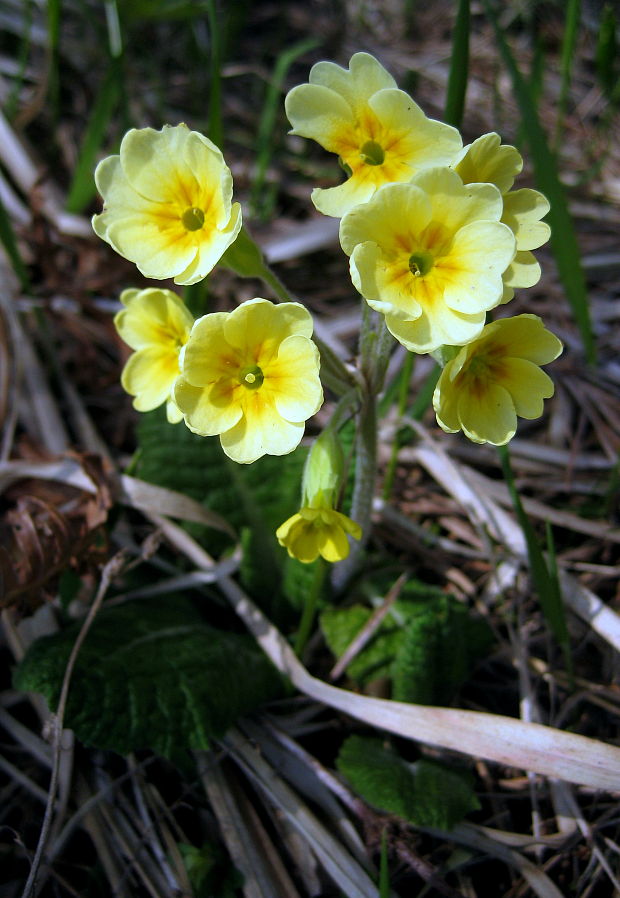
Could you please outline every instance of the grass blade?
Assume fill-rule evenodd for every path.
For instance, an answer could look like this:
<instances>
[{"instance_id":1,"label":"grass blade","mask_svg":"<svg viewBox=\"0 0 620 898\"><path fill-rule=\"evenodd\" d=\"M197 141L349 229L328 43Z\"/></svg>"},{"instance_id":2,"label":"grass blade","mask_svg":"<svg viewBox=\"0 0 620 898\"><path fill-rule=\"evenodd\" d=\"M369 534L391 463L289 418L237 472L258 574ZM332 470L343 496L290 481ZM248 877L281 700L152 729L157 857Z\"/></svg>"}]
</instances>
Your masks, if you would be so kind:
<instances>
[{"instance_id":1,"label":"grass blade","mask_svg":"<svg viewBox=\"0 0 620 898\"><path fill-rule=\"evenodd\" d=\"M49 55L48 84L48 90L49 100L54 118L57 118L59 109L59 42L60 28L61 0L48 0L47 5L48 51Z\"/></svg>"},{"instance_id":2,"label":"grass blade","mask_svg":"<svg viewBox=\"0 0 620 898\"><path fill-rule=\"evenodd\" d=\"M273 138L275 121L284 79L292 63L300 56L317 46L319 41L313 38L308 38L300 41L281 53L277 58L272 78L268 84L258 129L256 163L256 171L250 199L252 214L264 220L270 217L272 206L272 201L265 201L262 196L267 168L273 151Z\"/></svg>"},{"instance_id":3,"label":"grass blade","mask_svg":"<svg viewBox=\"0 0 620 898\"><path fill-rule=\"evenodd\" d=\"M518 68L514 57L507 43L490 0L483 0L483 6L494 30L497 44L511 78L515 95L520 110L523 126L532 154L537 185L547 197L551 205L547 218L551 228L551 242L560 278L580 332L587 360L592 364L597 359L590 318L586 285L580 258L580 252L564 189L558 175L556 159L549 147L530 88Z\"/></svg>"},{"instance_id":4,"label":"grass blade","mask_svg":"<svg viewBox=\"0 0 620 898\"><path fill-rule=\"evenodd\" d=\"M548 566L531 523L523 508L515 483L508 448L502 445L498 450L505 482L509 490L518 520L526 542L531 574L537 591L544 616L556 640L562 648L569 672L572 670L572 660L570 656L570 644L558 576L551 530L547 527L548 544L550 553L550 562Z\"/></svg>"},{"instance_id":5,"label":"grass blade","mask_svg":"<svg viewBox=\"0 0 620 898\"><path fill-rule=\"evenodd\" d=\"M457 13L453 36L451 62L447 90L446 103L444 117L447 123L459 128L462 122L468 78L469 56L470 8L469 0L459 0Z\"/></svg>"},{"instance_id":6,"label":"grass blade","mask_svg":"<svg viewBox=\"0 0 620 898\"><path fill-rule=\"evenodd\" d=\"M0 199L0 241L5 250L23 290L25 291L29 289L29 278L27 270L22 260L18 249L12 224L1 198Z\"/></svg>"},{"instance_id":7,"label":"grass blade","mask_svg":"<svg viewBox=\"0 0 620 898\"><path fill-rule=\"evenodd\" d=\"M215 0L208 0L207 11L211 49L211 60L209 84L208 136L219 148L223 150L223 128L221 106L221 68L222 46L220 27Z\"/></svg>"},{"instance_id":8,"label":"grass blade","mask_svg":"<svg viewBox=\"0 0 620 898\"><path fill-rule=\"evenodd\" d=\"M581 0L568 0L566 7L565 27L562 45L561 68L561 84L558 105L558 112L556 125L555 142L556 150L560 145L567 103L571 77L572 64L574 57L581 12Z\"/></svg>"},{"instance_id":9,"label":"grass blade","mask_svg":"<svg viewBox=\"0 0 620 898\"><path fill-rule=\"evenodd\" d=\"M93 176L96 158L103 141L109 121L118 105L122 84L120 59L114 59L102 84L94 105L84 136L68 196L66 207L69 212L79 213L89 204L96 191Z\"/></svg>"}]
</instances>

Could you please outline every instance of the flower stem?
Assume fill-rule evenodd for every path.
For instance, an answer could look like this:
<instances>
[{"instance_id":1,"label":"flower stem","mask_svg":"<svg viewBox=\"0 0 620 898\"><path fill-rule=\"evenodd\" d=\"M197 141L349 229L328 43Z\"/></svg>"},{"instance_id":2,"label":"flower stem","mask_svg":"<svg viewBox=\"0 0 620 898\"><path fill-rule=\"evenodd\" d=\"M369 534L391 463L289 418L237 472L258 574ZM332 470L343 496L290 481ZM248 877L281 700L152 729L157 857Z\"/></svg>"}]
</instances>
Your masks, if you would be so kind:
<instances>
[{"instance_id":1,"label":"flower stem","mask_svg":"<svg viewBox=\"0 0 620 898\"><path fill-rule=\"evenodd\" d=\"M314 576L308 592L306 596L299 628L296 636L294 649L297 656L300 658L305 647L313 625L318 599L321 593L325 577L326 567L323 559L319 557L314 565Z\"/></svg>"},{"instance_id":2,"label":"flower stem","mask_svg":"<svg viewBox=\"0 0 620 898\"><path fill-rule=\"evenodd\" d=\"M406 412L409 387L414 367L415 357L413 353L407 352L400 375L398 402L397 422L401 419ZM383 487L383 499L389 500L392 491L395 475L398 453L400 447L400 443L397 426L394 436L390 459L388 464Z\"/></svg>"}]
</instances>

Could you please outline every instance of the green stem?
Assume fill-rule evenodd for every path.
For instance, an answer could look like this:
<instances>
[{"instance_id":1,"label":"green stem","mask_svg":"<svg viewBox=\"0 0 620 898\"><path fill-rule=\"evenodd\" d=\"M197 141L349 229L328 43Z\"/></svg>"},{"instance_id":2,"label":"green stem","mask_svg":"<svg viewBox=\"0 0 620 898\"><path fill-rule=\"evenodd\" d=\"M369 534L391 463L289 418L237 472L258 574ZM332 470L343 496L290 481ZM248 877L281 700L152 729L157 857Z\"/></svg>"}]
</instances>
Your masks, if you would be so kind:
<instances>
[{"instance_id":1,"label":"green stem","mask_svg":"<svg viewBox=\"0 0 620 898\"><path fill-rule=\"evenodd\" d=\"M300 659L305 647L311 631L315 616L318 599L321 593L325 577L326 567L322 558L318 558L315 563L314 572L314 576L308 593L306 597L299 629L296 636L294 648L296 654Z\"/></svg>"},{"instance_id":2,"label":"green stem","mask_svg":"<svg viewBox=\"0 0 620 898\"><path fill-rule=\"evenodd\" d=\"M415 357L414 353L408 352L405 358L400 377L398 403L398 422L406 412L409 392L409 386L414 369ZM383 498L387 501L390 497L394 482L398 453L401 444L397 428L394 435L390 459L388 464L384 482L383 493Z\"/></svg>"}]
</instances>

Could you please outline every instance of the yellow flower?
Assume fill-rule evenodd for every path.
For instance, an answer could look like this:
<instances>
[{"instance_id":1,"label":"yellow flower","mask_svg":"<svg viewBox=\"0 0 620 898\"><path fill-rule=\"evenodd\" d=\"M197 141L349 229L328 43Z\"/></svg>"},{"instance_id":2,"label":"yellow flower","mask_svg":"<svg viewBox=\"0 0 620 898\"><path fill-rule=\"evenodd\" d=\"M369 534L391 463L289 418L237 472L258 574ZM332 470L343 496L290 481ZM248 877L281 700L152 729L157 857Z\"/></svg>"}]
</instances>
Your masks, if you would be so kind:
<instances>
[{"instance_id":1,"label":"yellow flower","mask_svg":"<svg viewBox=\"0 0 620 898\"><path fill-rule=\"evenodd\" d=\"M539 264L531 251L541 246L550 238L550 226L541 220L550 208L547 199L540 192L528 188L512 190L515 177L522 170L523 162L521 155L512 145L502 145L498 134L492 132L479 138L463 150L454 168L465 184L477 182L490 182L495 184L503 195L503 210L501 220L511 228L516 238L516 256L503 275L504 285L503 303L509 301L515 293L513 288L534 286L540 280L541 272Z\"/></svg>"},{"instance_id":2,"label":"yellow flower","mask_svg":"<svg viewBox=\"0 0 620 898\"><path fill-rule=\"evenodd\" d=\"M369 202L350 211L341 221L340 238L343 249L350 257L350 270L353 284L373 308L385 315L388 329L408 350L421 353L430 352L443 344L462 345L477 337L484 324L486 311L496 306L502 298L502 275L514 257L515 241L510 228L499 221L502 211L502 197L493 184L473 184L465 187L457 174L447 167L422 171L407 184L396 184L383 186Z\"/></svg>"},{"instance_id":3,"label":"yellow flower","mask_svg":"<svg viewBox=\"0 0 620 898\"><path fill-rule=\"evenodd\" d=\"M284 455L294 450L301 440L306 420L318 411L324 399L319 376L319 353L311 339L313 324L309 312L299 303L284 303L276 305L265 299L257 298L246 302L230 313L213 313L196 320L182 358L182 375L176 382L174 396L189 429L204 436L219 435L224 452L237 463L251 463L265 454Z\"/></svg>"},{"instance_id":4,"label":"yellow flower","mask_svg":"<svg viewBox=\"0 0 620 898\"><path fill-rule=\"evenodd\" d=\"M193 284L205 278L237 235L241 226L241 211L238 203L232 204L232 177L219 149L204 136L182 125L165 127L159 132L151 128L129 130L122 140L119 155L109 156L100 162L95 173L96 186L104 199L103 213L94 216L92 222L95 232L121 255L133 262L146 277L158 279L173 278L176 284Z\"/></svg>"},{"instance_id":5,"label":"yellow flower","mask_svg":"<svg viewBox=\"0 0 620 898\"><path fill-rule=\"evenodd\" d=\"M320 554L326 561L333 562L341 561L349 555L349 544L346 534L351 534L356 540L361 538L361 529L359 525L343 514L328 507L302 507L299 511L282 524L276 532L279 544L286 547L289 555L304 563L314 562Z\"/></svg>"},{"instance_id":6,"label":"yellow flower","mask_svg":"<svg viewBox=\"0 0 620 898\"><path fill-rule=\"evenodd\" d=\"M553 361L562 352L562 345L558 338L545 328L540 318L529 313L511 318L501 319L487 325L479 338L462 348L444 368L434 393L433 403L439 425L447 432L463 431L470 440L480 443L488 442L497 445L504 445L515 435L518 416L528 419L535 419L543 413L543 399L553 396L554 388L551 378L537 366Z\"/></svg>"},{"instance_id":7,"label":"yellow flower","mask_svg":"<svg viewBox=\"0 0 620 898\"><path fill-rule=\"evenodd\" d=\"M168 420L172 423L180 421L182 417L171 396L172 387L180 372L179 357L182 346L187 342L193 322L192 316L180 298L169 290L154 288L140 289L129 289L122 292L120 299L125 307L114 317L114 323L121 338L134 350L124 367L121 377L121 384L127 392L135 397L133 404L138 411L149 411L159 406L166 400Z\"/></svg>"},{"instance_id":8,"label":"yellow flower","mask_svg":"<svg viewBox=\"0 0 620 898\"><path fill-rule=\"evenodd\" d=\"M460 134L455 128L428 118L410 96L397 88L394 80L375 58L366 53L355 53L350 60L349 70L330 62L319 62L311 68L309 83L293 88L286 97L285 108L294 134L313 139L328 151L337 154L349 180L334 188L313 190L312 200L317 209L327 215L340 217L357 204L367 202L380 186L387 183L407 181L418 171L431 166L448 165L463 146Z\"/></svg>"}]
</instances>

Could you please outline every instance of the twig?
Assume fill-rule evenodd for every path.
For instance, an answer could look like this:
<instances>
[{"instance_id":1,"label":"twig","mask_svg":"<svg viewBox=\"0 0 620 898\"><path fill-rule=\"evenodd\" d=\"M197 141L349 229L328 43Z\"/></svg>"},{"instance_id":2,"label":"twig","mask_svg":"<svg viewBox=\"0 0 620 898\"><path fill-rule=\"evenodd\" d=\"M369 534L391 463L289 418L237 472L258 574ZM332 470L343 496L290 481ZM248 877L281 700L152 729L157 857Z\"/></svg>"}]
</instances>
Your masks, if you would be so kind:
<instances>
[{"instance_id":1,"label":"twig","mask_svg":"<svg viewBox=\"0 0 620 898\"><path fill-rule=\"evenodd\" d=\"M372 638L390 609L399 596L408 577L406 572L400 576L386 595L382 603L373 613L367 622L350 644L330 672L329 677L332 681L337 680L351 662L362 650Z\"/></svg>"}]
</instances>

